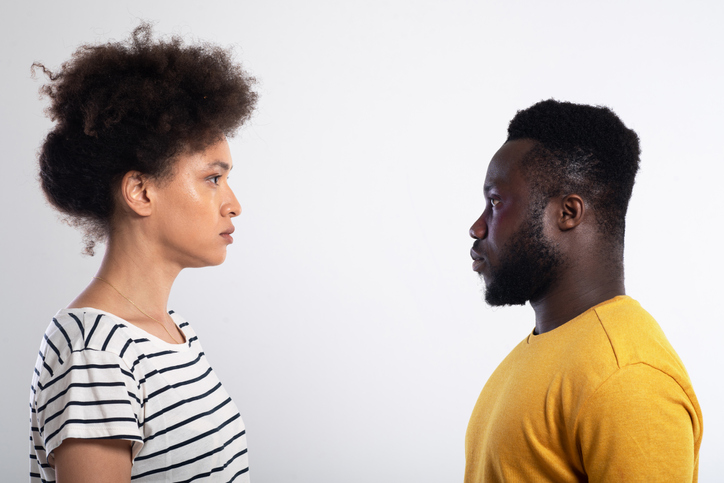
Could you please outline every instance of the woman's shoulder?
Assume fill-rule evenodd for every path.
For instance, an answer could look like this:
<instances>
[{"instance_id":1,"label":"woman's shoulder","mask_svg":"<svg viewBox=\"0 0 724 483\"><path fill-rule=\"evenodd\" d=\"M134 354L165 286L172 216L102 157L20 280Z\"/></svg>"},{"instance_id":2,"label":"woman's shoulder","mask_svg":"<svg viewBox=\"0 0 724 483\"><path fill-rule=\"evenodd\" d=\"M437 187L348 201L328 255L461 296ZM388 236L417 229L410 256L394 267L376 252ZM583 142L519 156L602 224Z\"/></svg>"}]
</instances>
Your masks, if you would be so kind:
<instances>
[{"instance_id":1,"label":"woman's shoulder","mask_svg":"<svg viewBox=\"0 0 724 483\"><path fill-rule=\"evenodd\" d=\"M131 372L132 360L138 357L132 343L132 338L125 330L125 325L108 314L92 308L72 308L59 310L52 319L46 330L41 342L34 372L33 391L38 398L40 392L50 394L65 390L69 384L77 383L78 376L85 373L116 371L121 379L127 376L133 379ZM55 388L49 392L45 390L51 387Z\"/></svg>"},{"instance_id":2,"label":"woman's shoulder","mask_svg":"<svg viewBox=\"0 0 724 483\"><path fill-rule=\"evenodd\" d=\"M68 308L59 310L52 318L44 334L45 348L41 347L41 352L53 351L57 354L87 351L102 351L113 352L119 355L131 336L128 332L128 323L106 312L88 307L83 308Z\"/></svg>"},{"instance_id":3,"label":"woman's shoulder","mask_svg":"<svg viewBox=\"0 0 724 483\"><path fill-rule=\"evenodd\" d=\"M106 311L91 307L67 308L59 310L53 318L46 331L44 339L49 345L53 345L59 350L64 349L71 352L82 351L101 351L114 353L123 358L132 347L141 344L148 346L161 346L158 348L174 348L174 346L166 343L138 327L115 315ZM188 322L170 310L173 321L184 331L187 340L196 335Z\"/></svg>"},{"instance_id":4,"label":"woman's shoulder","mask_svg":"<svg viewBox=\"0 0 724 483\"><path fill-rule=\"evenodd\" d=\"M186 321L176 314L172 314L173 319L186 334L187 343L175 345L166 343L123 319L103 310L90 307L62 309L55 314L47 328L40 346L35 372L40 379L52 377L54 373L63 372L69 367L95 367L115 365L131 372L139 363L160 354L178 354L182 358L181 353L191 353L196 348L200 349L195 334Z\"/></svg>"}]
</instances>

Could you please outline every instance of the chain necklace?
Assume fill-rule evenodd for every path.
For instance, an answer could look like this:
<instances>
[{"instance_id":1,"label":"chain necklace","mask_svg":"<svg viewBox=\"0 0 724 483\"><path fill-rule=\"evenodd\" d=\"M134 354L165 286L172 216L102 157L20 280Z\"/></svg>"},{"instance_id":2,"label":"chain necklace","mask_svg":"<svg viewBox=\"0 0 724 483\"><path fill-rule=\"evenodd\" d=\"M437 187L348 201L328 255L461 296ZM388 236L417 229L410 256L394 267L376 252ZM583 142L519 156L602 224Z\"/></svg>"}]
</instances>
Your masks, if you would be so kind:
<instances>
[{"instance_id":1,"label":"chain necklace","mask_svg":"<svg viewBox=\"0 0 724 483\"><path fill-rule=\"evenodd\" d=\"M94 276L93 278L102 281L108 285L131 304L144 315L159 324L166 331L169 336L175 343L179 343L173 335L169 331L164 324L144 311L130 299L121 292L113 285L108 281L98 276Z\"/></svg>"}]
</instances>

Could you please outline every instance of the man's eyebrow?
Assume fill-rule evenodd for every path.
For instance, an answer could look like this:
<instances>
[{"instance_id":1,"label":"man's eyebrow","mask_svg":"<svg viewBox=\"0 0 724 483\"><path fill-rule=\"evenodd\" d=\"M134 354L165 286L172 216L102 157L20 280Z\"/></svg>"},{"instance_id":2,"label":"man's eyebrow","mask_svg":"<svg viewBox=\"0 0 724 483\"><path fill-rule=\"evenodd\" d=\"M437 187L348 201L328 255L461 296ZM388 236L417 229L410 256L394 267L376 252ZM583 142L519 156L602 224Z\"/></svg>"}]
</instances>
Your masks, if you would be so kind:
<instances>
[{"instance_id":1,"label":"man's eyebrow","mask_svg":"<svg viewBox=\"0 0 724 483\"><path fill-rule=\"evenodd\" d=\"M208 168L215 167L219 167L224 170L229 171L234 168L230 164L224 161L218 160L213 162L212 162L207 165Z\"/></svg>"},{"instance_id":2,"label":"man's eyebrow","mask_svg":"<svg viewBox=\"0 0 724 483\"><path fill-rule=\"evenodd\" d=\"M488 193L489 192L496 187L494 183L487 183L485 184L484 185L484 193Z\"/></svg>"}]
</instances>

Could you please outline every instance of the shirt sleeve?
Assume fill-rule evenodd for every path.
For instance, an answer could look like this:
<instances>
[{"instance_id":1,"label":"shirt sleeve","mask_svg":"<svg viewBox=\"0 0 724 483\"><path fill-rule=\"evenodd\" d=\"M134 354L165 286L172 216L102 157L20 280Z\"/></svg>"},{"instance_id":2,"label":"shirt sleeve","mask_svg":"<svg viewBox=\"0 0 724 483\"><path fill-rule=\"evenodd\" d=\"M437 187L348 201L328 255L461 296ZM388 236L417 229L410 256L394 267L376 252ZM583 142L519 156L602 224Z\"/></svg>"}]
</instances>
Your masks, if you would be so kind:
<instances>
[{"instance_id":1,"label":"shirt sleeve","mask_svg":"<svg viewBox=\"0 0 724 483\"><path fill-rule=\"evenodd\" d=\"M51 452L67 438L94 439L124 439L133 441L133 456L137 454L143 444L142 432L139 427L139 414L142 406L135 378L122 359L115 354L104 351L86 349L74 351L65 359L46 357L37 385L34 404L37 417L38 432L43 442L46 454Z\"/></svg>"},{"instance_id":2,"label":"shirt sleeve","mask_svg":"<svg viewBox=\"0 0 724 483\"><path fill-rule=\"evenodd\" d=\"M598 388L585 404L578 419L578 441L585 470L590 482L696 482L698 462L695 456L695 444L700 438L697 414L694 406L684 391L673 378L661 371L645 364L634 364L619 369Z\"/></svg>"}]
</instances>

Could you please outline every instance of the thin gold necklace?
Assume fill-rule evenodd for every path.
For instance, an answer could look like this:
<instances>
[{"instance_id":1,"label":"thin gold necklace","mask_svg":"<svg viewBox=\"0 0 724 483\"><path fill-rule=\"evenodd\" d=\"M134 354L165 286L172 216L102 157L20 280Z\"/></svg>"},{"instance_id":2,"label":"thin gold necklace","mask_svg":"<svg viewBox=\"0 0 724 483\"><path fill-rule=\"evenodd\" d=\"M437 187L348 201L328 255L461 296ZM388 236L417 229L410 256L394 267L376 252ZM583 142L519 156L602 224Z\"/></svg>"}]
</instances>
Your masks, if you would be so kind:
<instances>
[{"instance_id":1,"label":"thin gold necklace","mask_svg":"<svg viewBox=\"0 0 724 483\"><path fill-rule=\"evenodd\" d=\"M168 330L164 324L144 311L129 298L126 296L124 294L108 281L98 276L94 276L93 278L101 281L107 284L112 288L120 295L130 303L145 316L151 319L160 325L166 331L169 336L174 342L179 343Z\"/></svg>"}]
</instances>

